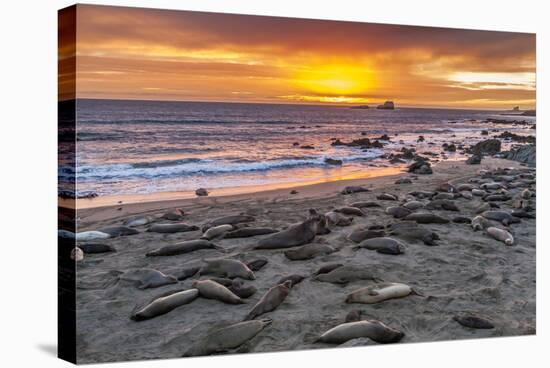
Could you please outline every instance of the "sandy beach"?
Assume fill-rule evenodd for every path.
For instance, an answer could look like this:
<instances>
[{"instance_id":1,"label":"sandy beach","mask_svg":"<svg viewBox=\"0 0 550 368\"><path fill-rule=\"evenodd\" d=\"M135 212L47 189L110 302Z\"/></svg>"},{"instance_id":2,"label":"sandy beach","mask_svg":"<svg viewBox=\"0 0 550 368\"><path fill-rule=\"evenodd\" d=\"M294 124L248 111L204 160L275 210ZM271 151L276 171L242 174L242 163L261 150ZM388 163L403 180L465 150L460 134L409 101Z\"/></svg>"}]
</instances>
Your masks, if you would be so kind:
<instances>
[{"instance_id":1,"label":"sandy beach","mask_svg":"<svg viewBox=\"0 0 550 368\"><path fill-rule=\"evenodd\" d=\"M458 216L474 219L480 206L494 203L495 209L510 212L517 209L518 198L525 189L535 193L535 178L535 171L514 161L487 157L478 165L468 165L463 161L446 161L433 165L433 175L418 175L402 172L389 175L230 195L121 204L78 209L78 231L83 232L121 224L134 216L153 216L152 223L136 227L138 234L92 241L113 247L117 252L85 254L83 260L77 263L77 355L79 363L180 357L193 345L217 329L242 321L262 296L284 276L301 274L304 280L292 286L287 297L275 310L259 317L272 319L272 323L245 343L227 353L279 351L335 347L339 345L315 342L320 335L345 321L349 311L361 310L360 319L377 320L405 334L400 343L422 342L534 334L536 325L535 286L536 235L534 218L522 218L515 224L492 223L514 235L514 244L510 246L489 236L486 230L474 231L471 224L458 222L417 224L422 228L438 234L437 246L428 246L421 241L390 235L405 245L404 254L393 255L362 248L348 237L352 232L377 225L390 237L388 225L405 222L386 213L386 208L414 200L426 205L435 199L415 197L409 193L434 190L446 183L453 185L452 200L459 212L428 207L416 209L412 213L428 212L450 220ZM359 201L375 201L380 207L362 208L363 216L354 216L350 226L329 225L330 233L316 236L310 243L329 245L334 252L305 260L290 260L283 252L296 248L267 250L253 249L266 235L243 238L224 238L212 240L219 248L197 250L187 254L159 257L145 257L147 253L164 246L200 238L202 230L166 234L145 231L154 224L182 222L200 228L214 219L239 214L251 215L254 220L241 226L282 229L307 220L309 208L323 214ZM243 280L245 285L254 287L258 290L242 304L232 305L200 297L165 314L140 322L129 319L134 312L159 296L175 291L190 289L196 279L209 279L209 275L196 275L162 287L140 289L124 275L133 270L152 269L177 277L184 269L203 265L203 259L228 258L248 263L259 258L268 263L255 272L255 280ZM379 280L408 284L422 296L410 295L373 304L346 303L346 297L353 291L376 284L374 280L358 279L342 284L319 281L313 274L325 264L340 264L368 270ZM491 201L475 195L462 195L455 189L461 184L470 184L477 189L484 183L501 182L500 188L486 190L487 194L507 194L505 200ZM469 312L491 322L494 328L480 329L465 327L452 318ZM176 208L185 212L182 221L166 221L160 216ZM344 346L376 345L370 338L350 339ZM347 186L363 186L370 191L344 195L340 192ZM397 200L376 199L383 193L395 194ZM399 178L411 178L411 183L395 184ZM504 173L498 169L513 168Z\"/></svg>"}]
</instances>

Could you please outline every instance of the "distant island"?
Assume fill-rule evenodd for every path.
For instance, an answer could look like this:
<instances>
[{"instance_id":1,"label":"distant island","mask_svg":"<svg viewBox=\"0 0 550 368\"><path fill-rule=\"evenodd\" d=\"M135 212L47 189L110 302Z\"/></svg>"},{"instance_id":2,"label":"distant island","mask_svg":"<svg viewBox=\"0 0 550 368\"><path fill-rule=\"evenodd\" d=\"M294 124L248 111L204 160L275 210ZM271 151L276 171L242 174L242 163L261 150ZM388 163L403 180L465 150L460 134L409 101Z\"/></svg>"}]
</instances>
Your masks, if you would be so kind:
<instances>
[{"instance_id":1,"label":"distant island","mask_svg":"<svg viewBox=\"0 0 550 368\"><path fill-rule=\"evenodd\" d=\"M501 115L518 116L529 116L533 117L536 116L536 110L528 110L522 111L519 106L516 106L511 109L513 110L509 110Z\"/></svg>"},{"instance_id":2,"label":"distant island","mask_svg":"<svg viewBox=\"0 0 550 368\"><path fill-rule=\"evenodd\" d=\"M394 110L395 108L393 101L385 101L384 104L380 105L377 106L377 109Z\"/></svg>"}]
</instances>

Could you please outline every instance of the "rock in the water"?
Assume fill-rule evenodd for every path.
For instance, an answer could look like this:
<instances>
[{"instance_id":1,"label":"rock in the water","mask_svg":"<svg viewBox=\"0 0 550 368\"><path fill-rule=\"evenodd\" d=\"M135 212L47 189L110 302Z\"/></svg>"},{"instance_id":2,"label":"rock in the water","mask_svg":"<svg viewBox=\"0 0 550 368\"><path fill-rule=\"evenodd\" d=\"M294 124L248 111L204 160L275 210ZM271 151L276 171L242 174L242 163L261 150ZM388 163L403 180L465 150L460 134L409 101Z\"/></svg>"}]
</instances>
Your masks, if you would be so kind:
<instances>
[{"instance_id":1,"label":"rock in the water","mask_svg":"<svg viewBox=\"0 0 550 368\"><path fill-rule=\"evenodd\" d=\"M331 165L342 165L343 163L343 161L341 160L329 158L326 158L325 161L326 164Z\"/></svg>"},{"instance_id":2,"label":"rock in the water","mask_svg":"<svg viewBox=\"0 0 550 368\"><path fill-rule=\"evenodd\" d=\"M209 192L205 189L204 188L200 188L196 190L195 193L198 196L208 196Z\"/></svg>"},{"instance_id":3,"label":"rock in the water","mask_svg":"<svg viewBox=\"0 0 550 368\"><path fill-rule=\"evenodd\" d=\"M525 163L530 166L536 166L536 145L524 145L516 149L503 153L503 158L520 162Z\"/></svg>"},{"instance_id":4,"label":"rock in the water","mask_svg":"<svg viewBox=\"0 0 550 368\"><path fill-rule=\"evenodd\" d=\"M384 104L380 105L377 106L377 109L390 110L394 110L395 108L394 102L392 101L385 101Z\"/></svg>"},{"instance_id":5,"label":"rock in the water","mask_svg":"<svg viewBox=\"0 0 550 368\"><path fill-rule=\"evenodd\" d=\"M471 152L474 154L481 155L493 155L501 151L501 141L497 139L490 139L479 142L471 148Z\"/></svg>"}]
</instances>

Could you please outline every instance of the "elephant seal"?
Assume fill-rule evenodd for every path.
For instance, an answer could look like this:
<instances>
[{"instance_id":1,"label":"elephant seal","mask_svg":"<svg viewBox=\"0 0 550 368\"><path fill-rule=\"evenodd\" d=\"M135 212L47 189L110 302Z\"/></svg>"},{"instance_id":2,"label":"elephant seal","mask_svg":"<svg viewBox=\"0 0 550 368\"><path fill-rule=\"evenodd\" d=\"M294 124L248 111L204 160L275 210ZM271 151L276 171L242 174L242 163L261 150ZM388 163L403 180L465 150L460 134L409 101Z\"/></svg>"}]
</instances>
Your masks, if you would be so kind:
<instances>
[{"instance_id":1,"label":"elephant seal","mask_svg":"<svg viewBox=\"0 0 550 368\"><path fill-rule=\"evenodd\" d=\"M350 215L357 216L361 217L365 215L365 214L361 209L356 207L347 206L345 207L341 207L334 210L334 212L341 213L345 215Z\"/></svg>"},{"instance_id":2,"label":"elephant seal","mask_svg":"<svg viewBox=\"0 0 550 368\"><path fill-rule=\"evenodd\" d=\"M194 231L199 230L198 226L193 225L189 225L182 223L177 223L175 224L155 224L151 226L147 229L148 232L163 233L174 233Z\"/></svg>"},{"instance_id":3,"label":"elephant seal","mask_svg":"<svg viewBox=\"0 0 550 368\"><path fill-rule=\"evenodd\" d=\"M485 190L489 189L490 190L494 190L502 188L502 184L495 182L490 182L488 183L484 183L480 185L480 188Z\"/></svg>"},{"instance_id":4,"label":"elephant seal","mask_svg":"<svg viewBox=\"0 0 550 368\"><path fill-rule=\"evenodd\" d=\"M480 214L482 216L487 219L496 221L500 222L504 225L507 226L510 224L518 223L522 221L518 218L513 216L507 212L503 211L486 211Z\"/></svg>"},{"instance_id":5,"label":"elephant seal","mask_svg":"<svg viewBox=\"0 0 550 368\"><path fill-rule=\"evenodd\" d=\"M139 216L137 217L133 217L126 220L123 224L128 227L134 227L146 225L154 221L156 219L152 216Z\"/></svg>"},{"instance_id":6,"label":"elephant seal","mask_svg":"<svg viewBox=\"0 0 550 368\"><path fill-rule=\"evenodd\" d=\"M224 237L226 233L234 229L234 225L225 224L209 228L201 237L201 239L211 240L215 239L219 239Z\"/></svg>"},{"instance_id":7,"label":"elephant seal","mask_svg":"<svg viewBox=\"0 0 550 368\"><path fill-rule=\"evenodd\" d=\"M325 244L307 244L294 249L289 250L284 252L285 257L291 260L306 260L314 258L320 255L325 255L330 254L336 251L333 247Z\"/></svg>"},{"instance_id":8,"label":"elephant seal","mask_svg":"<svg viewBox=\"0 0 550 368\"><path fill-rule=\"evenodd\" d=\"M312 241L316 235L328 234L330 231L327 225L327 220L325 216L316 212L315 210L311 209L310 212L310 217L304 222L290 226L289 228L270 235L265 238L260 240L254 249L272 249L287 248L306 244Z\"/></svg>"},{"instance_id":9,"label":"elephant seal","mask_svg":"<svg viewBox=\"0 0 550 368\"><path fill-rule=\"evenodd\" d=\"M479 189L472 189L471 193L475 196L477 196L482 197L486 195L487 193L486 191Z\"/></svg>"},{"instance_id":10,"label":"elephant seal","mask_svg":"<svg viewBox=\"0 0 550 368\"><path fill-rule=\"evenodd\" d=\"M357 229L352 232L348 237L348 239L356 243L360 243L365 240L368 239L385 236L385 231L383 230L371 230Z\"/></svg>"},{"instance_id":11,"label":"elephant seal","mask_svg":"<svg viewBox=\"0 0 550 368\"><path fill-rule=\"evenodd\" d=\"M409 192L408 194L419 199L423 199L432 198L432 197L437 194L435 192L427 191L412 191L414 192Z\"/></svg>"},{"instance_id":12,"label":"elephant seal","mask_svg":"<svg viewBox=\"0 0 550 368\"><path fill-rule=\"evenodd\" d=\"M132 314L131 319L135 321L141 321L153 318L157 316L165 314L183 305L190 303L198 297L199 293L197 289L186 290L177 292L164 296L156 298L152 302L141 308L136 312Z\"/></svg>"},{"instance_id":13,"label":"elephant seal","mask_svg":"<svg viewBox=\"0 0 550 368\"><path fill-rule=\"evenodd\" d=\"M232 292L239 297L245 299L250 297L256 293L257 292L257 288L252 285L247 286L240 280L236 279L232 281L231 285L227 288Z\"/></svg>"},{"instance_id":14,"label":"elephant seal","mask_svg":"<svg viewBox=\"0 0 550 368\"><path fill-rule=\"evenodd\" d=\"M435 199L431 201L425 206L426 209L435 210L443 210L459 212L460 210L452 200L440 199Z\"/></svg>"},{"instance_id":15,"label":"elephant seal","mask_svg":"<svg viewBox=\"0 0 550 368\"><path fill-rule=\"evenodd\" d=\"M365 337L379 343L394 343L399 341L403 338L404 333L389 327L379 321L373 320L362 320L364 321L350 322L341 324L329 330L320 336L318 340L320 342L335 344L341 344L349 340L356 338Z\"/></svg>"},{"instance_id":16,"label":"elephant seal","mask_svg":"<svg viewBox=\"0 0 550 368\"><path fill-rule=\"evenodd\" d=\"M194 266L196 267L189 267L182 270L179 273L175 274L175 277L180 281L187 279L197 274L200 268L199 266Z\"/></svg>"},{"instance_id":17,"label":"elephant seal","mask_svg":"<svg viewBox=\"0 0 550 368\"><path fill-rule=\"evenodd\" d=\"M288 280L283 283L284 284L279 284L269 289L247 315L244 320L250 320L254 319L262 314L270 312L274 310L285 300L289 293L292 286L292 281Z\"/></svg>"},{"instance_id":18,"label":"elephant seal","mask_svg":"<svg viewBox=\"0 0 550 368\"><path fill-rule=\"evenodd\" d=\"M478 215L479 216L474 217L471 222L471 225L474 231L482 230L492 226L492 224L489 220L482 216Z\"/></svg>"},{"instance_id":19,"label":"elephant seal","mask_svg":"<svg viewBox=\"0 0 550 368\"><path fill-rule=\"evenodd\" d=\"M109 245L101 243L79 243L78 246L85 254L94 254L110 252L116 252L115 248Z\"/></svg>"},{"instance_id":20,"label":"elephant seal","mask_svg":"<svg viewBox=\"0 0 550 368\"><path fill-rule=\"evenodd\" d=\"M417 294L410 286L400 283L379 283L374 285L362 288L354 291L348 295L345 301L347 303L353 303L372 304L395 298L401 298L413 294Z\"/></svg>"},{"instance_id":21,"label":"elephant seal","mask_svg":"<svg viewBox=\"0 0 550 368\"><path fill-rule=\"evenodd\" d=\"M185 213L184 211L178 208L177 208L163 214L160 219L163 219L171 221L180 221L184 219Z\"/></svg>"},{"instance_id":22,"label":"elephant seal","mask_svg":"<svg viewBox=\"0 0 550 368\"><path fill-rule=\"evenodd\" d=\"M201 229L204 234L209 228L221 225L234 225L242 223L255 222L255 217L248 215L240 214L238 215L234 215L226 216L219 218L213 220L203 225Z\"/></svg>"},{"instance_id":23,"label":"elephant seal","mask_svg":"<svg viewBox=\"0 0 550 368\"><path fill-rule=\"evenodd\" d=\"M216 353L224 352L228 350L237 348L254 337L273 321L269 319L262 319L260 320L254 320L237 323L223 328L218 329L209 334L204 338L193 344L189 350L183 355L184 357L209 355Z\"/></svg>"},{"instance_id":24,"label":"elephant seal","mask_svg":"<svg viewBox=\"0 0 550 368\"><path fill-rule=\"evenodd\" d=\"M472 221L472 219L468 217L464 216L454 216L451 221L454 223L470 224Z\"/></svg>"},{"instance_id":25,"label":"elephant seal","mask_svg":"<svg viewBox=\"0 0 550 368\"><path fill-rule=\"evenodd\" d=\"M412 211L414 211L424 207L425 206L423 202L417 201L412 200L403 204L402 207L404 207Z\"/></svg>"},{"instance_id":26,"label":"elephant seal","mask_svg":"<svg viewBox=\"0 0 550 368\"><path fill-rule=\"evenodd\" d=\"M432 246L437 245L436 241L441 239L436 233L418 226L412 227L407 227L403 226L401 227L397 227L393 230L390 231L390 235L396 236L402 239L409 241L422 241L425 245Z\"/></svg>"},{"instance_id":27,"label":"elephant seal","mask_svg":"<svg viewBox=\"0 0 550 368\"><path fill-rule=\"evenodd\" d=\"M398 197L395 195L388 193L383 193L375 197L379 200L389 200L394 201L398 200Z\"/></svg>"},{"instance_id":28,"label":"elephant seal","mask_svg":"<svg viewBox=\"0 0 550 368\"><path fill-rule=\"evenodd\" d=\"M464 184L459 184L456 188L456 189L458 192L467 191L471 191L476 188L475 187L473 184L469 183L462 183Z\"/></svg>"},{"instance_id":29,"label":"elephant seal","mask_svg":"<svg viewBox=\"0 0 550 368\"><path fill-rule=\"evenodd\" d=\"M232 304L245 304L246 302L232 292L226 287L212 280L197 280L192 283L192 287L198 289L200 296L209 299L214 299L225 303Z\"/></svg>"},{"instance_id":30,"label":"elephant seal","mask_svg":"<svg viewBox=\"0 0 550 368\"><path fill-rule=\"evenodd\" d=\"M346 186L341 192L341 194L346 195L355 193L368 192L371 190L361 186Z\"/></svg>"},{"instance_id":31,"label":"elephant seal","mask_svg":"<svg viewBox=\"0 0 550 368\"><path fill-rule=\"evenodd\" d=\"M353 217L347 217L338 212L332 211L325 213L326 219L327 217L328 224L336 226L340 226L342 227L351 225L353 221Z\"/></svg>"},{"instance_id":32,"label":"elephant seal","mask_svg":"<svg viewBox=\"0 0 550 368\"><path fill-rule=\"evenodd\" d=\"M534 193L530 191L530 190L526 188L520 194L521 198L524 199L529 199L534 196Z\"/></svg>"},{"instance_id":33,"label":"elephant seal","mask_svg":"<svg viewBox=\"0 0 550 368\"><path fill-rule=\"evenodd\" d=\"M222 250L224 249L207 240L201 239L193 240L185 241L165 246L147 253L146 254L147 257L158 256L171 256L183 254L192 252L197 250L206 249L215 249Z\"/></svg>"},{"instance_id":34,"label":"elephant seal","mask_svg":"<svg viewBox=\"0 0 550 368\"><path fill-rule=\"evenodd\" d=\"M374 201L362 201L358 202L355 202L350 205L351 207L360 208L360 209L365 208L370 208L381 207L381 206L378 202Z\"/></svg>"},{"instance_id":35,"label":"elephant seal","mask_svg":"<svg viewBox=\"0 0 550 368\"><path fill-rule=\"evenodd\" d=\"M513 245L514 241L514 239L512 235L507 231L496 227L488 227L486 230L487 234L494 238L495 239L500 241L504 243L509 246Z\"/></svg>"},{"instance_id":36,"label":"elephant seal","mask_svg":"<svg viewBox=\"0 0 550 368\"><path fill-rule=\"evenodd\" d=\"M339 263L335 263L333 264L327 264L320 267L313 275L316 276L321 274L325 274L330 272L337 268L341 267L344 265Z\"/></svg>"},{"instance_id":37,"label":"elephant seal","mask_svg":"<svg viewBox=\"0 0 550 368\"><path fill-rule=\"evenodd\" d=\"M224 238L228 239L229 238L244 238L256 236L261 235L265 235L275 233L278 231L276 229L268 228L250 228L246 227L230 231L225 234Z\"/></svg>"},{"instance_id":38,"label":"elephant seal","mask_svg":"<svg viewBox=\"0 0 550 368\"><path fill-rule=\"evenodd\" d=\"M451 193L447 193L441 192L430 198L433 200L452 200L455 198L455 194Z\"/></svg>"},{"instance_id":39,"label":"elephant seal","mask_svg":"<svg viewBox=\"0 0 550 368\"><path fill-rule=\"evenodd\" d=\"M395 239L388 237L379 237L365 240L354 247L357 248L363 248L376 251L379 253L396 255L404 253L406 248L405 244Z\"/></svg>"},{"instance_id":40,"label":"elephant seal","mask_svg":"<svg viewBox=\"0 0 550 368\"><path fill-rule=\"evenodd\" d=\"M247 267L253 271L258 271L264 267L268 262L268 260L266 259L260 258L246 263Z\"/></svg>"},{"instance_id":41,"label":"elephant seal","mask_svg":"<svg viewBox=\"0 0 550 368\"><path fill-rule=\"evenodd\" d=\"M166 285L177 283L176 277L170 275L166 275L160 271L148 268L139 269L128 271L121 275L119 279L134 282L139 289L154 288Z\"/></svg>"},{"instance_id":42,"label":"elephant seal","mask_svg":"<svg viewBox=\"0 0 550 368\"><path fill-rule=\"evenodd\" d=\"M306 277L301 275L296 274L292 274L290 275L284 276L277 282L278 286L279 284L283 284L288 281L292 282L290 286L293 287L303 281Z\"/></svg>"},{"instance_id":43,"label":"elephant seal","mask_svg":"<svg viewBox=\"0 0 550 368\"><path fill-rule=\"evenodd\" d=\"M204 261L205 265L200 268L199 273L202 275L207 275L209 274L221 277L233 278L238 277L250 280L254 280L255 276L252 270L251 270L242 262L237 260L231 259L205 259Z\"/></svg>"},{"instance_id":44,"label":"elephant seal","mask_svg":"<svg viewBox=\"0 0 550 368\"><path fill-rule=\"evenodd\" d=\"M71 250L70 257L73 260L77 262L80 262L84 260L84 253L82 249L78 247L76 247Z\"/></svg>"},{"instance_id":45,"label":"elephant seal","mask_svg":"<svg viewBox=\"0 0 550 368\"><path fill-rule=\"evenodd\" d=\"M97 240L110 238L111 236L108 234L103 232L97 231L86 231L82 232L76 233L74 237L77 242L81 242Z\"/></svg>"},{"instance_id":46,"label":"elephant seal","mask_svg":"<svg viewBox=\"0 0 550 368\"><path fill-rule=\"evenodd\" d=\"M469 328L480 329L493 329L494 327L493 323L485 318L479 316L472 313L464 313L453 316L453 320L457 322L461 325Z\"/></svg>"},{"instance_id":47,"label":"elephant seal","mask_svg":"<svg viewBox=\"0 0 550 368\"><path fill-rule=\"evenodd\" d=\"M462 191L458 193L461 194L459 195L466 199L471 200L473 198L473 194L469 191Z\"/></svg>"},{"instance_id":48,"label":"elephant seal","mask_svg":"<svg viewBox=\"0 0 550 368\"><path fill-rule=\"evenodd\" d=\"M105 227L98 230L98 231L109 234L111 238L112 237L117 237L130 235L134 235L139 233L139 231L135 229L125 226L112 226L108 227Z\"/></svg>"},{"instance_id":49,"label":"elephant seal","mask_svg":"<svg viewBox=\"0 0 550 368\"><path fill-rule=\"evenodd\" d=\"M323 282L338 284L347 284L347 283L359 280L366 280L379 281L381 280L374 276L372 272L369 271L362 267L352 266L348 265L339 267L327 273L318 275L314 277L314 279Z\"/></svg>"},{"instance_id":50,"label":"elephant seal","mask_svg":"<svg viewBox=\"0 0 550 368\"><path fill-rule=\"evenodd\" d=\"M405 217L413 212L411 210L401 206L392 206L387 208L386 207L385 213L392 216L397 219Z\"/></svg>"},{"instance_id":51,"label":"elephant seal","mask_svg":"<svg viewBox=\"0 0 550 368\"><path fill-rule=\"evenodd\" d=\"M436 192L440 192L453 193L457 191L456 187L449 183L443 183L439 185L438 186L435 190Z\"/></svg>"},{"instance_id":52,"label":"elephant seal","mask_svg":"<svg viewBox=\"0 0 550 368\"><path fill-rule=\"evenodd\" d=\"M449 223L449 220L440 216L430 213L412 213L404 218L405 220L412 221L423 224L434 223L441 224L445 224Z\"/></svg>"},{"instance_id":53,"label":"elephant seal","mask_svg":"<svg viewBox=\"0 0 550 368\"><path fill-rule=\"evenodd\" d=\"M522 209L523 210L512 210L510 214L515 217L522 218L535 219L536 217L537 216L533 214L526 211Z\"/></svg>"}]
</instances>

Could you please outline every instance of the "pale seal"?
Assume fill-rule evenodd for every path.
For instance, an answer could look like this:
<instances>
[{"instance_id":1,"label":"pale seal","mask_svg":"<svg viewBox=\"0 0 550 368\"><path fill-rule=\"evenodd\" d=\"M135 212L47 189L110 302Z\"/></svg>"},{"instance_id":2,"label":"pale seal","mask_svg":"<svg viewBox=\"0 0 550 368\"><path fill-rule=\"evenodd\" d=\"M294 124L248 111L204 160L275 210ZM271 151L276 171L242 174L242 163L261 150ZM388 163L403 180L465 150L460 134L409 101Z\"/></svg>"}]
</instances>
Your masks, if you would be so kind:
<instances>
[{"instance_id":1,"label":"pale seal","mask_svg":"<svg viewBox=\"0 0 550 368\"><path fill-rule=\"evenodd\" d=\"M474 217L471 222L471 225L474 231L482 230L492 226L492 224L489 220L482 216L478 215L479 216Z\"/></svg>"},{"instance_id":2,"label":"pale seal","mask_svg":"<svg viewBox=\"0 0 550 368\"><path fill-rule=\"evenodd\" d=\"M327 220L330 225L339 226L347 226L351 225L353 221L353 217L347 217L343 215L340 213L334 211L330 211L330 212L325 213Z\"/></svg>"},{"instance_id":3,"label":"pale seal","mask_svg":"<svg viewBox=\"0 0 550 368\"><path fill-rule=\"evenodd\" d=\"M312 241L316 235L326 234L330 233L327 223L327 218L323 215L318 213L314 210L310 210L310 217L304 222L290 226L289 228L270 235L265 238L260 240L254 249L270 249L287 248L306 244Z\"/></svg>"},{"instance_id":4,"label":"pale seal","mask_svg":"<svg viewBox=\"0 0 550 368\"><path fill-rule=\"evenodd\" d=\"M379 200L389 200L394 201L398 200L398 197L395 195L388 193L383 193L375 197Z\"/></svg>"},{"instance_id":5,"label":"pale seal","mask_svg":"<svg viewBox=\"0 0 550 368\"><path fill-rule=\"evenodd\" d=\"M201 239L211 240L215 239L219 239L224 237L226 233L234 229L233 225L225 224L209 228L201 237Z\"/></svg>"},{"instance_id":6,"label":"pale seal","mask_svg":"<svg viewBox=\"0 0 550 368\"><path fill-rule=\"evenodd\" d=\"M291 260L306 260L314 258L320 255L325 255L330 254L336 251L333 247L325 244L307 244L294 249L289 250L284 252L285 257Z\"/></svg>"},{"instance_id":7,"label":"pale seal","mask_svg":"<svg viewBox=\"0 0 550 368\"><path fill-rule=\"evenodd\" d=\"M193 345L191 347L183 356L195 356L208 355L216 353L224 352L228 350L236 348L250 340L271 323L271 319L262 319L260 320L254 320L237 323L217 330L211 333Z\"/></svg>"},{"instance_id":8,"label":"pale seal","mask_svg":"<svg viewBox=\"0 0 550 368\"><path fill-rule=\"evenodd\" d=\"M165 274L157 270L147 268L141 269L128 271L121 275L119 279L134 282L139 289L154 288L166 285L177 283L177 279L173 276Z\"/></svg>"},{"instance_id":9,"label":"pale seal","mask_svg":"<svg viewBox=\"0 0 550 368\"><path fill-rule=\"evenodd\" d=\"M373 320L362 320L364 321L350 322L341 324L329 330L320 336L318 340L320 342L335 344L341 344L349 340L357 338L365 337L379 343L394 343L399 341L403 338L404 333L389 327L379 321Z\"/></svg>"},{"instance_id":10,"label":"pale seal","mask_svg":"<svg viewBox=\"0 0 550 368\"><path fill-rule=\"evenodd\" d=\"M70 257L73 260L77 262L83 261L84 259L84 253L82 249L78 247L76 247L71 250Z\"/></svg>"},{"instance_id":11,"label":"pale seal","mask_svg":"<svg viewBox=\"0 0 550 368\"><path fill-rule=\"evenodd\" d=\"M190 303L198 297L199 293L198 289L191 289L172 293L165 296L158 297L131 315L131 319L135 321L141 321L165 314L183 305Z\"/></svg>"},{"instance_id":12,"label":"pale seal","mask_svg":"<svg viewBox=\"0 0 550 368\"><path fill-rule=\"evenodd\" d=\"M221 277L233 278L238 277L250 280L254 280L255 278L253 271L248 268L247 265L240 261L232 259L205 259L204 261L205 265L200 268L199 272L201 275L205 275L209 274Z\"/></svg>"},{"instance_id":13,"label":"pale seal","mask_svg":"<svg viewBox=\"0 0 550 368\"><path fill-rule=\"evenodd\" d=\"M75 238L77 242L81 242L97 240L110 238L111 236L108 234L103 232L97 231L83 231L85 232L80 232L75 234Z\"/></svg>"},{"instance_id":14,"label":"pale seal","mask_svg":"<svg viewBox=\"0 0 550 368\"><path fill-rule=\"evenodd\" d=\"M270 312L276 309L285 299L288 295L292 286L292 281L288 280L285 283L277 285L269 289L247 315L244 320L250 320L254 319L262 314Z\"/></svg>"},{"instance_id":15,"label":"pale seal","mask_svg":"<svg viewBox=\"0 0 550 368\"><path fill-rule=\"evenodd\" d=\"M189 225L182 223L177 223L175 224L155 224L149 227L147 231L149 232L162 233L174 233L194 231L199 230L198 226L193 225Z\"/></svg>"},{"instance_id":16,"label":"pale seal","mask_svg":"<svg viewBox=\"0 0 550 368\"><path fill-rule=\"evenodd\" d=\"M137 216L139 217L134 217L127 219L124 223L125 226L132 227L143 226L155 221L155 218L152 216Z\"/></svg>"},{"instance_id":17,"label":"pale seal","mask_svg":"<svg viewBox=\"0 0 550 368\"><path fill-rule=\"evenodd\" d=\"M500 241L504 243L509 246L513 245L514 243L514 239L512 235L507 231L506 230L495 227L488 227L486 230L487 234L494 238L495 239Z\"/></svg>"},{"instance_id":18,"label":"pale seal","mask_svg":"<svg viewBox=\"0 0 550 368\"><path fill-rule=\"evenodd\" d=\"M207 240L201 239L193 240L185 241L170 245L165 246L147 253L146 254L147 257L158 256L171 256L183 254L192 252L197 250L206 249L215 249L222 250L222 248Z\"/></svg>"},{"instance_id":19,"label":"pale seal","mask_svg":"<svg viewBox=\"0 0 550 368\"><path fill-rule=\"evenodd\" d=\"M198 289L200 296L209 299L214 299L225 303L232 304L245 304L246 302L232 292L226 287L212 280L197 280L192 283L192 287Z\"/></svg>"},{"instance_id":20,"label":"pale seal","mask_svg":"<svg viewBox=\"0 0 550 368\"><path fill-rule=\"evenodd\" d=\"M348 295L345 301L347 303L353 303L372 304L395 298L400 298L416 293L410 286L400 283L379 283L374 285L362 288L354 291Z\"/></svg>"}]
</instances>

